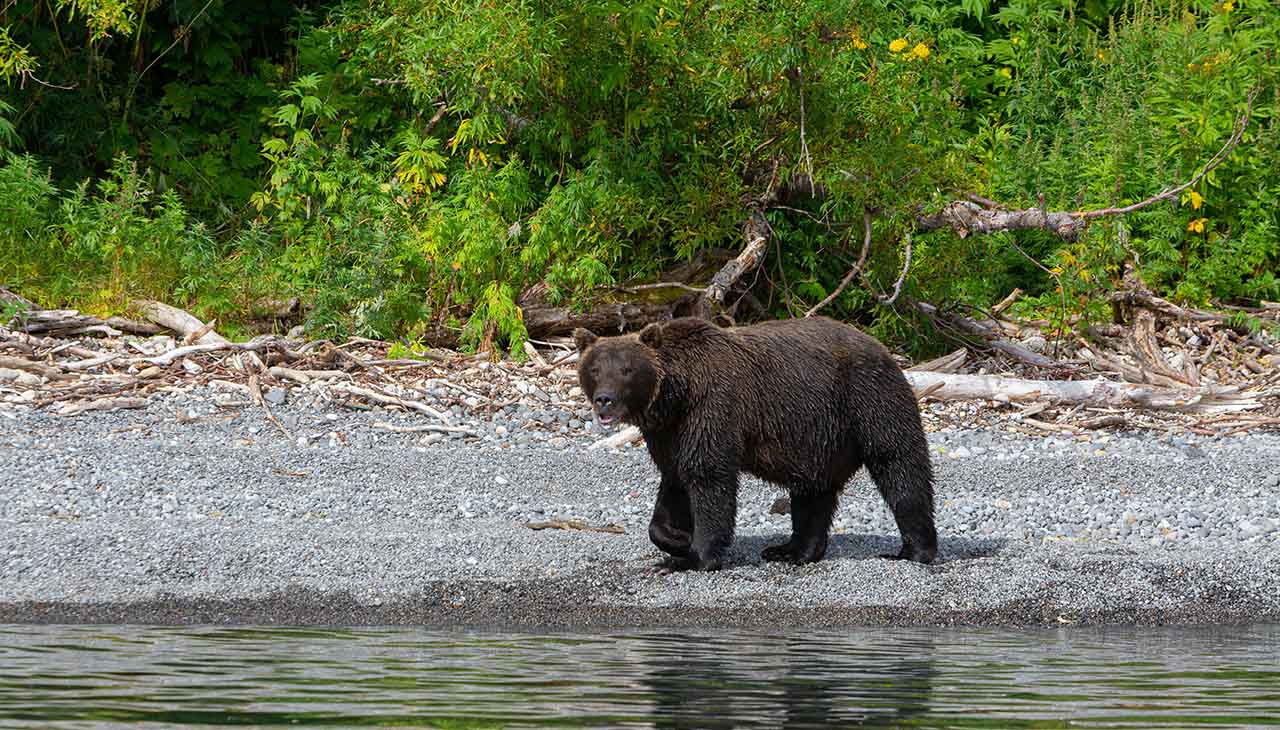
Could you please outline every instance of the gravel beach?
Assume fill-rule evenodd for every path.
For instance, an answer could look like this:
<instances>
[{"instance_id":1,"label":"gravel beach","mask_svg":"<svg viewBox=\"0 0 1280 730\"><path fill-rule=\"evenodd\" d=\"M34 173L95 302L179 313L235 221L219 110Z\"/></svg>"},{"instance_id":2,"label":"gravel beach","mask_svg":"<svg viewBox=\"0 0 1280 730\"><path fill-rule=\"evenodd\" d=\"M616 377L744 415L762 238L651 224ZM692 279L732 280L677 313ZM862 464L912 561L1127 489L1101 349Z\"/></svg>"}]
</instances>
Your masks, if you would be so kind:
<instances>
[{"instance_id":1,"label":"gravel beach","mask_svg":"<svg viewBox=\"0 0 1280 730\"><path fill-rule=\"evenodd\" d=\"M940 561L931 567L877 559L899 539L890 514L863 473L846 491L826 561L801 568L761 563L760 549L789 535L789 516L769 513L780 490L744 480L736 541L726 571L656 576L650 568L659 556L645 534L658 478L642 447L588 450L601 435L580 413L523 415L548 426L534 431L496 419L461 423L480 435L403 433L384 428L425 423L419 416L277 402L278 429L256 408L217 408L202 392L158 396L144 409L61 417L23 407L0 410L0 622L383 624L520 628L638 626L1189 624L1280 621L1280 435L1260 432L1225 438L1102 433L1086 440L1028 436L990 425L930 433L937 472ZM554 519L622 527L623 533L525 527Z\"/></svg>"}]
</instances>

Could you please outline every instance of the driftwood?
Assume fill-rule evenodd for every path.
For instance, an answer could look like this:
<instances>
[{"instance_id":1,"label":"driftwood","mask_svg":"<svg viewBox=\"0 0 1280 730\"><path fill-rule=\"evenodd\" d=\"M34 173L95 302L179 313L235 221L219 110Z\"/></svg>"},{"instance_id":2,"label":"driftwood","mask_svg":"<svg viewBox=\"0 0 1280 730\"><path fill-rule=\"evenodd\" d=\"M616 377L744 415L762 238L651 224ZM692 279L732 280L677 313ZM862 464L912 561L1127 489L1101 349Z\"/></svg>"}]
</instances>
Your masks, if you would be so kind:
<instances>
[{"instance_id":1,"label":"driftwood","mask_svg":"<svg viewBox=\"0 0 1280 730\"><path fill-rule=\"evenodd\" d=\"M764 258L770 238L770 228L761 207L756 207L750 213L743 227L743 231L747 244L739 255L730 261L712 278L703 295L706 299L717 304L722 304L729 288L746 273L758 267Z\"/></svg>"},{"instance_id":2,"label":"driftwood","mask_svg":"<svg viewBox=\"0 0 1280 730\"><path fill-rule=\"evenodd\" d=\"M32 302L4 287L0 287L0 302L16 305L21 310L37 309L36 305Z\"/></svg>"},{"instance_id":3,"label":"driftwood","mask_svg":"<svg viewBox=\"0 0 1280 730\"><path fill-rule=\"evenodd\" d=\"M949 373L958 371L967 359L967 351L962 348L940 357L912 366L907 370Z\"/></svg>"},{"instance_id":4,"label":"driftwood","mask_svg":"<svg viewBox=\"0 0 1280 730\"><path fill-rule=\"evenodd\" d=\"M348 377L346 372L338 370L299 370L278 366L273 366L268 369L268 373L273 377L280 380L290 380L304 385L314 380L327 380Z\"/></svg>"},{"instance_id":5,"label":"driftwood","mask_svg":"<svg viewBox=\"0 0 1280 730\"><path fill-rule=\"evenodd\" d=\"M640 329L651 323L668 320L675 316L682 299L669 304L631 303L601 304L586 312L576 312L569 308L533 305L523 309L525 327L530 337L542 339L550 336L570 334L579 327L601 334L619 334Z\"/></svg>"},{"instance_id":6,"label":"driftwood","mask_svg":"<svg viewBox=\"0 0 1280 730\"><path fill-rule=\"evenodd\" d=\"M478 432L465 427L434 424L428 424L409 426L401 426L384 422L375 422L372 427L396 433L447 433L451 434L458 433L470 436L479 436Z\"/></svg>"},{"instance_id":7,"label":"driftwood","mask_svg":"<svg viewBox=\"0 0 1280 730\"><path fill-rule=\"evenodd\" d=\"M415 410L430 415L435 418L446 423L450 420L448 414L433 408L419 401L401 398L369 389L346 383L335 383L334 389L384 405L392 405L401 407L407 410Z\"/></svg>"},{"instance_id":8,"label":"driftwood","mask_svg":"<svg viewBox=\"0 0 1280 730\"><path fill-rule=\"evenodd\" d=\"M536 531L548 529L587 531L615 534L625 534L625 529L619 525L613 524L598 526L591 525L581 520L552 520L541 522L527 522L522 526Z\"/></svg>"},{"instance_id":9,"label":"driftwood","mask_svg":"<svg viewBox=\"0 0 1280 730\"><path fill-rule=\"evenodd\" d=\"M133 358L133 362L145 362L162 366L169 365L182 358L191 355L221 351L252 352L277 348L283 348L282 341L272 337L265 337L245 343L237 343L227 342L189 345L173 349L157 356Z\"/></svg>"},{"instance_id":10,"label":"driftwood","mask_svg":"<svg viewBox=\"0 0 1280 730\"><path fill-rule=\"evenodd\" d=\"M526 341L523 345L523 350L533 363L540 368L545 368L549 365L531 342Z\"/></svg>"},{"instance_id":11,"label":"driftwood","mask_svg":"<svg viewBox=\"0 0 1280 730\"><path fill-rule=\"evenodd\" d=\"M1179 379L1171 378L1144 368L1126 363L1120 359L1106 356L1090 348L1082 347L1079 352L1081 358L1090 363L1098 372L1117 373L1124 382L1139 384L1149 384L1167 388L1185 388L1188 384Z\"/></svg>"},{"instance_id":12,"label":"driftwood","mask_svg":"<svg viewBox=\"0 0 1280 730\"><path fill-rule=\"evenodd\" d=\"M192 342L199 345L218 344L225 344L229 341L215 332L203 322L186 311L160 302L144 300L134 304L146 318L185 337L192 336Z\"/></svg>"},{"instance_id":13,"label":"driftwood","mask_svg":"<svg viewBox=\"0 0 1280 730\"><path fill-rule=\"evenodd\" d=\"M1003 338L989 326L955 313L942 311L930 304L923 302L915 302L917 309L936 321L962 331L981 340L990 347L1020 362L1039 367L1059 367L1061 363L1032 351L1023 346Z\"/></svg>"},{"instance_id":14,"label":"driftwood","mask_svg":"<svg viewBox=\"0 0 1280 730\"><path fill-rule=\"evenodd\" d=\"M59 368L19 358L6 356L0 356L0 368L4 368L24 371L52 380L64 380L70 377Z\"/></svg>"},{"instance_id":15,"label":"driftwood","mask_svg":"<svg viewBox=\"0 0 1280 730\"><path fill-rule=\"evenodd\" d=\"M77 415L91 411L100 411L143 408L149 403L145 398L127 397L117 397L115 398L103 398L90 401L84 401L64 404L57 412L58 415L66 416Z\"/></svg>"},{"instance_id":16,"label":"driftwood","mask_svg":"<svg viewBox=\"0 0 1280 730\"><path fill-rule=\"evenodd\" d=\"M980 234L1019 230L1048 230L1067 242L1076 241L1086 222L1076 214L1067 212L1050 212L1037 208L1011 211L984 207L969 200L957 200L947 204L936 214L916 217L915 222L917 229L927 231L950 227L961 239L973 233Z\"/></svg>"},{"instance_id":17,"label":"driftwood","mask_svg":"<svg viewBox=\"0 0 1280 730\"><path fill-rule=\"evenodd\" d=\"M81 314L78 310L55 310L29 309L18 313L14 318L12 328L28 334L61 337L90 334L112 337L117 337L122 333L110 326L106 321L96 317Z\"/></svg>"},{"instance_id":18,"label":"driftwood","mask_svg":"<svg viewBox=\"0 0 1280 730\"><path fill-rule=\"evenodd\" d=\"M110 353L72 362L59 363L59 366L65 370L74 371L85 371L103 366L121 357L119 353Z\"/></svg>"},{"instance_id":19,"label":"driftwood","mask_svg":"<svg viewBox=\"0 0 1280 730\"><path fill-rule=\"evenodd\" d=\"M984 375L969 375L906 371L906 375L913 388L919 391L932 389L930 397L940 400L991 400L1000 402L1036 401L1104 407L1161 410L1204 414L1250 410L1261 405L1257 395L1243 392L1231 387L1188 389L1176 389L1095 379L1072 381L1052 380L1042 381Z\"/></svg>"},{"instance_id":20,"label":"driftwood","mask_svg":"<svg viewBox=\"0 0 1280 730\"><path fill-rule=\"evenodd\" d=\"M267 418L288 440L292 441L293 437L289 431L283 424L274 414L265 399L261 391L258 375L254 373L248 376L247 387L251 399L254 403L262 408Z\"/></svg>"}]
</instances>

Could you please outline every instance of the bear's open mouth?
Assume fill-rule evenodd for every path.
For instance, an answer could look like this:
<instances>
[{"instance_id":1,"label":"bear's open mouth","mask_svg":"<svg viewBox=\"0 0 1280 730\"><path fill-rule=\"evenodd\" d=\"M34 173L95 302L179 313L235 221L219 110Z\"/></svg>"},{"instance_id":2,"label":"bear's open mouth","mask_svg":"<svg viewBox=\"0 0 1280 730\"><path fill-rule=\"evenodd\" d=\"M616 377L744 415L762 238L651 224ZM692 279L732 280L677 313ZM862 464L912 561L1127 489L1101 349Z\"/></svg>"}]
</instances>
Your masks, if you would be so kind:
<instances>
[{"instance_id":1,"label":"bear's open mouth","mask_svg":"<svg viewBox=\"0 0 1280 730\"><path fill-rule=\"evenodd\" d=\"M620 420L619 414L615 413L604 413L596 412L597 418L601 424L611 424Z\"/></svg>"}]
</instances>

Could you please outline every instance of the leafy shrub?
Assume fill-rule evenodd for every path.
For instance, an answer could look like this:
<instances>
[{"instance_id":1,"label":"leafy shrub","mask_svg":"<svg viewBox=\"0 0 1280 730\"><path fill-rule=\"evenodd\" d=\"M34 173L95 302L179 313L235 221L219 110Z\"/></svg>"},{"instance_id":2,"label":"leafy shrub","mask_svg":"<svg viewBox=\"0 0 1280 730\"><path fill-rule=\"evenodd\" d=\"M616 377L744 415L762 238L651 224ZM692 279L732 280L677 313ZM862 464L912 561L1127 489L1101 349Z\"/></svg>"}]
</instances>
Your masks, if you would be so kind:
<instances>
[{"instance_id":1,"label":"leafy shrub","mask_svg":"<svg viewBox=\"0 0 1280 730\"><path fill-rule=\"evenodd\" d=\"M517 351L526 334L518 302L535 284L553 302L585 307L607 286L652 275L707 248L739 249L747 209L772 193L782 198L767 214L773 245L756 280L770 313L799 314L831 293L860 254L864 210L875 215L866 276L830 303L827 313L861 320L891 339L909 339L915 324L874 295L896 286L915 217L969 192L1020 207L1078 210L1128 205L1188 179L1223 145L1251 90L1257 90L1250 127L1231 157L1178 199L1094 224L1073 244L1039 231L959 238L949 231L914 234L904 296L983 306L1018 286L1030 293L1020 306L1060 323L1075 313L1103 314L1098 304L1131 265L1160 294L1195 303L1280 298L1280 144L1276 125L1280 7L1260 0L955 0L785 0L777 3L569 0L524 2L366 0L260 5L241 0L163 13L103 2L87 17L61 4L48 19L18 0L15 23L0 42L0 76L11 81L0 106L0 144L36 154L9 158L0 172L0 203L31 214L0 219L0 272L63 301L105 307L145 290L172 291L221 316L242 316L256 297L296 293L308 303L308 324L315 333L415 338L451 328L469 348L503 344ZM68 89L44 85L28 99L13 84L38 70ZM181 46L168 41L180 26L192 31ZM5 138L7 119L20 139Z\"/></svg>"}]
</instances>

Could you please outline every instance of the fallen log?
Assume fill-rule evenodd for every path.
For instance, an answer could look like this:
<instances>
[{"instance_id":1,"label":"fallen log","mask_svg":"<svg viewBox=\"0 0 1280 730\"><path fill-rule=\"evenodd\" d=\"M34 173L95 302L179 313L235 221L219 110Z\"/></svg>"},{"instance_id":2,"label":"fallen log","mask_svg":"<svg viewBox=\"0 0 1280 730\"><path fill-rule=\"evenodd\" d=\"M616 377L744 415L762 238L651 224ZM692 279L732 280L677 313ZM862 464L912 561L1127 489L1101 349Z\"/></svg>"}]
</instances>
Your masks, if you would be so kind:
<instances>
[{"instance_id":1,"label":"fallen log","mask_svg":"<svg viewBox=\"0 0 1280 730\"><path fill-rule=\"evenodd\" d=\"M770 238L770 229L762 209L758 207L751 211L743 227L744 237L748 243L739 255L730 261L712 278L703 295L705 299L718 305L723 303L729 288L741 278L744 274L757 268L763 260Z\"/></svg>"},{"instance_id":2,"label":"fallen log","mask_svg":"<svg viewBox=\"0 0 1280 730\"><path fill-rule=\"evenodd\" d=\"M967 358L967 351L962 348L943 356L906 368L912 371L920 371L950 373L956 372L963 365Z\"/></svg>"},{"instance_id":3,"label":"fallen log","mask_svg":"<svg viewBox=\"0 0 1280 730\"><path fill-rule=\"evenodd\" d=\"M4 302L15 305L21 310L28 310L37 309L36 305L31 301L4 287L0 287L0 302Z\"/></svg>"},{"instance_id":4,"label":"fallen log","mask_svg":"<svg viewBox=\"0 0 1280 730\"><path fill-rule=\"evenodd\" d=\"M338 370L299 370L278 366L272 366L268 371L271 376L277 379L294 381L303 384L316 380L328 380L349 377L346 372Z\"/></svg>"},{"instance_id":5,"label":"fallen log","mask_svg":"<svg viewBox=\"0 0 1280 730\"><path fill-rule=\"evenodd\" d=\"M580 327L601 335L622 333L640 329L651 323L669 320L675 316L679 306L687 298L682 298L671 303L621 303L601 304L586 312L576 312L567 307L553 307L534 304L523 308L524 323L529 336L539 340L550 336L571 334L575 329Z\"/></svg>"},{"instance_id":6,"label":"fallen log","mask_svg":"<svg viewBox=\"0 0 1280 730\"><path fill-rule=\"evenodd\" d=\"M165 329L152 323L139 321L117 316L106 318L106 325L126 333L148 337L163 333Z\"/></svg>"},{"instance_id":7,"label":"fallen log","mask_svg":"<svg viewBox=\"0 0 1280 730\"><path fill-rule=\"evenodd\" d=\"M211 329L201 332L207 324L184 310L157 301L143 300L135 303L135 307L148 319L185 337L199 333L198 337L193 339L194 344L224 344L230 342Z\"/></svg>"},{"instance_id":8,"label":"fallen log","mask_svg":"<svg viewBox=\"0 0 1280 730\"><path fill-rule=\"evenodd\" d=\"M972 233L981 234L1019 230L1047 230L1067 242L1075 242L1087 222L1077 214L1068 212L1048 212L1039 208L1008 210L984 207L969 200L956 200L947 204L936 214L924 216L918 216L915 220L916 228L926 231L947 228L952 229L959 238L964 238Z\"/></svg>"},{"instance_id":9,"label":"fallen log","mask_svg":"<svg viewBox=\"0 0 1280 730\"><path fill-rule=\"evenodd\" d=\"M940 400L991 400L999 402L1046 401L1050 403L1119 408L1159 410L1206 414L1243 411L1260 407L1259 394L1241 392L1233 387L1177 389L1096 379L1072 381L1053 380L1043 381L984 375L947 374L906 370L905 374L914 389L921 391L932 389L930 397Z\"/></svg>"},{"instance_id":10,"label":"fallen log","mask_svg":"<svg viewBox=\"0 0 1280 730\"><path fill-rule=\"evenodd\" d=\"M933 320L960 330L971 336L977 337L990 347L1020 362L1039 367L1058 367L1062 365L1057 361L1034 352L1023 346L1005 339L988 326L953 312L943 312L933 305L923 302L916 302L915 307Z\"/></svg>"},{"instance_id":11,"label":"fallen log","mask_svg":"<svg viewBox=\"0 0 1280 730\"><path fill-rule=\"evenodd\" d=\"M62 337L86 334L96 334L112 337L120 336L122 333L109 325L106 321L94 316L81 314L78 310L53 310L30 309L16 313L11 325L13 329L29 334Z\"/></svg>"},{"instance_id":12,"label":"fallen log","mask_svg":"<svg viewBox=\"0 0 1280 730\"><path fill-rule=\"evenodd\" d=\"M58 368L21 358L6 356L0 356L0 368L24 371L52 380L64 380L72 378Z\"/></svg>"},{"instance_id":13,"label":"fallen log","mask_svg":"<svg viewBox=\"0 0 1280 730\"><path fill-rule=\"evenodd\" d=\"M153 357L142 357L132 358L129 362L146 362L154 365L165 366L189 355L223 351L252 352L275 348L283 348L283 344L274 338L256 340L246 343L237 343L227 342L189 345L177 348Z\"/></svg>"}]
</instances>

